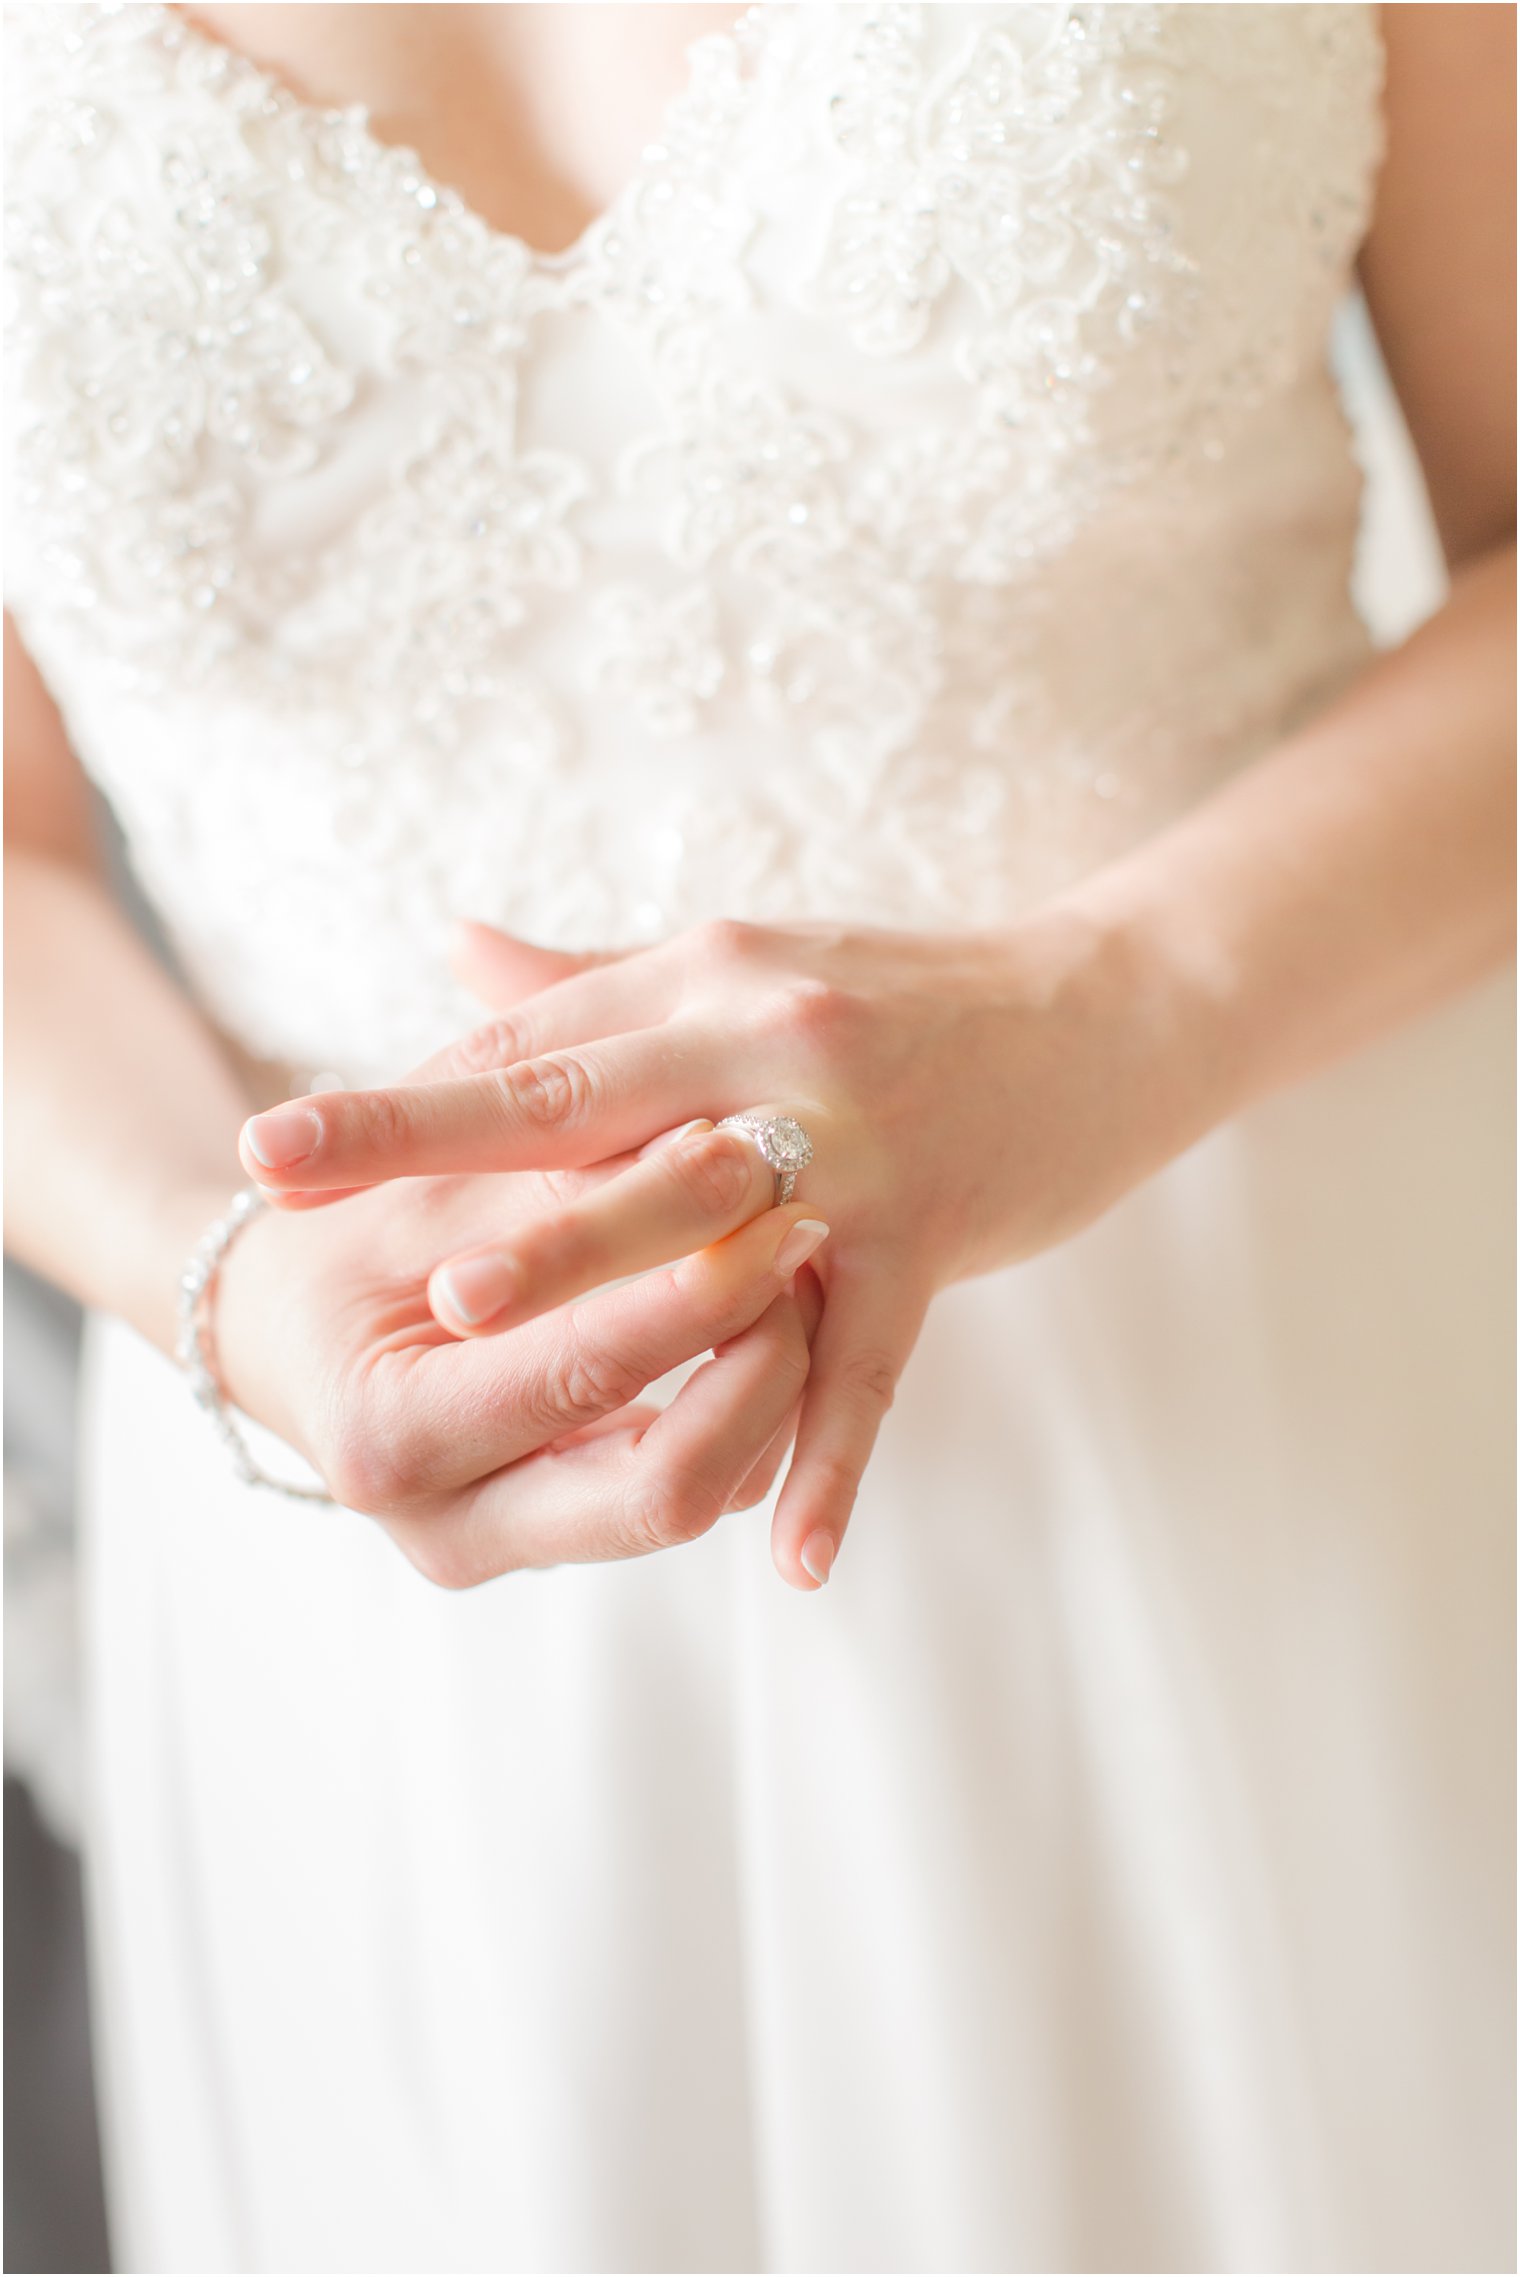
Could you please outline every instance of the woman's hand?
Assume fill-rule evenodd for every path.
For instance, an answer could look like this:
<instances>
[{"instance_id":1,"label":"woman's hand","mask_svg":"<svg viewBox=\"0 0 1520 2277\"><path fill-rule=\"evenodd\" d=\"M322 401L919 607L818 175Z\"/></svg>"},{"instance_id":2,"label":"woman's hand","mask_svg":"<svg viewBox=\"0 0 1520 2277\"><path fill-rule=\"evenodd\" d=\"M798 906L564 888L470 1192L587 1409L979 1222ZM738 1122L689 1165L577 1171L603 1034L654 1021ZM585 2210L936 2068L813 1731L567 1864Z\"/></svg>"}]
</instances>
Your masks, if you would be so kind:
<instances>
[{"instance_id":1,"label":"woman's hand","mask_svg":"<svg viewBox=\"0 0 1520 2277\"><path fill-rule=\"evenodd\" d=\"M218 1365L230 1397L308 1457L339 1501L378 1517L411 1561L438 1584L464 1587L519 1567L628 1556L696 1538L723 1513L763 1499L789 1444L821 1300L814 1281L797 1270L822 1237L804 1206L769 1208L770 1179L741 1140L700 1127L637 1159L566 1177L507 1175L411 1179L356 1195L338 1208L256 1218L227 1253L213 1300ZM428 1273L437 1256L507 1237L531 1245L544 1212L576 1211L593 1223L614 1190L624 1192L644 1236L639 1263L682 1262L572 1307L519 1306L511 1334L462 1342L441 1326L428 1306ZM633 1404L649 1383L710 1349L714 1352L663 1412ZM810 1587L806 1573L777 1555L790 1577Z\"/></svg>"},{"instance_id":2,"label":"woman's hand","mask_svg":"<svg viewBox=\"0 0 1520 2277\"><path fill-rule=\"evenodd\" d=\"M777 1540L821 1578L838 1547L865 1463L932 1294L946 1283L1029 1255L1079 1229L1207 1124L1169 1075L1168 1000L1100 925L1055 908L1006 934L922 937L829 929L710 925L649 951L601 960L554 960L481 927L467 929L460 973L491 1000L523 999L431 1064L427 1081L382 1091L323 1095L254 1119L243 1131L244 1164L269 1192L296 1198L400 1176L593 1164L686 1119L760 1107L796 1114L816 1145L794 1206L833 1229L817 1268L826 1291L793 1465L777 1511ZM640 1262L651 1204L631 1188L601 1187L501 1239L439 1246L429 1285L432 1319L469 1349ZM545 964L569 975L543 988Z\"/></svg>"}]
</instances>

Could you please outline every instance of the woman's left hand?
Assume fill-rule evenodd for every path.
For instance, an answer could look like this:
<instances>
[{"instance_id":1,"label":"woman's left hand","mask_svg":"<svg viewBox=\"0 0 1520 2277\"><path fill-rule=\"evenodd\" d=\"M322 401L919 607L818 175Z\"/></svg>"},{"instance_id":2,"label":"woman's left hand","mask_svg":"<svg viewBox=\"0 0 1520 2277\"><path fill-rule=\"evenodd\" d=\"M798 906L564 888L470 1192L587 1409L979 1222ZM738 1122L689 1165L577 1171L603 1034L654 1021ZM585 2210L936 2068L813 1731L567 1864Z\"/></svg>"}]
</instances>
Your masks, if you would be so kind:
<instances>
[{"instance_id":1,"label":"woman's left hand","mask_svg":"<svg viewBox=\"0 0 1520 2277\"><path fill-rule=\"evenodd\" d=\"M512 1005L427 1066L425 1082L310 1098L320 1136L299 1160L282 1160L276 1118L258 1116L243 1131L244 1166L272 1197L294 1200L410 1175L584 1166L635 1148L687 1120L758 1108L797 1117L815 1145L796 1196L831 1232L813 1267L826 1292L792 1465L777 1514L778 1557L791 1550L821 1580L839 1547L865 1464L933 1293L950 1282L1030 1256L1080 1229L1205 1127L1172 1030L1170 997L1120 935L1069 906L1054 904L1005 932L934 936L828 928L711 923L651 949L605 958L557 958L478 925L464 928L455 969L486 1002ZM457 1336L497 1333L596 1286L713 1238L705 1225L648 1227L636 1180L621 1201L616 1180L468 1258L512 1293L497 1310L465 1318L450 1297L456 1258L442 1260L429 1286L436 1319Z\"/></svg>"}]
</instances>

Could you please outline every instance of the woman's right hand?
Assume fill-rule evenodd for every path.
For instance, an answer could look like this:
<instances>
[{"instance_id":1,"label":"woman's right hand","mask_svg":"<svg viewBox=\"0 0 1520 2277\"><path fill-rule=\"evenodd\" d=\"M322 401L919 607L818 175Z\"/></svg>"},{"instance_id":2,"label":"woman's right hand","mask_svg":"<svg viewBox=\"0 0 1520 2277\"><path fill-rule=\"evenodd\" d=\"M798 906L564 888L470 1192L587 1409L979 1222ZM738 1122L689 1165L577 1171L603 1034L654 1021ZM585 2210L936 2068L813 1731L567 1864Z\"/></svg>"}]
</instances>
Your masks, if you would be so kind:
<instances>
[{"instance_id":1,"label":"woman's right hand","mask_svg":"<svg viewBox=\"0 0 1520 2277\"><path fill-rule=\"evenodd\" d=\"M812 1274L793 1275L823 1237L803 1205L769 1208L771 1173L743 1137L697 1125L659 1146L589 1171L401 1179L316 1211L262 1213L228 1249L212 1297L217 1367L232 1403L282 1436L314 1465L337 1501L376 1517L419 1571L443 1587L466 1587L522 1567L627 1557L697 1538L724 1513L763 1499L789 1446L821 1299ZM592 1187L611 1183L605 1278L645 1276L548 1311L525 1302L506 1333L457 1340L439 1325L429 1304L428 1277L440 1258L533 1222L535 1233ZM710 1349L713 1353L664 1411L636 1401L650 1383Z\"/></svg>"}]
</instances>

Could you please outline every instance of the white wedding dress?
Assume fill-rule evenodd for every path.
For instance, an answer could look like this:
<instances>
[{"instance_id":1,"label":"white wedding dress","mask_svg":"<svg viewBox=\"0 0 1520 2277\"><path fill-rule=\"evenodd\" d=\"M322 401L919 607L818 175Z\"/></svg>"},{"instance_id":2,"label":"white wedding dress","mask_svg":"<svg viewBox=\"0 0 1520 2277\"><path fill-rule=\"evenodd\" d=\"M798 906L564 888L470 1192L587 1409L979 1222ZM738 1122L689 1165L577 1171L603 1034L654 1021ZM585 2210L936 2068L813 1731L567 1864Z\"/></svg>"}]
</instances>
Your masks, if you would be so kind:
<instances>
[{"instance_id":1,"label":"white wedding dress","mask_svg":"<svg viewBox=\"0 0 1520 2277\"><path fill-rule=\"evenodd\" d=\"M675 1555L438 1593L365 1520L243 1490L170 1365L117 1325L94 1325L87 1410L94 1961L119 2266L188 2271L1496 2269L1513 2265L1508 1103L1501 1003L1490 988L1223 1129L1058 1253L940 1298L886 1427L833 1585L806 1599L775 1578L760 1512ZM556 946L637 943L718 914L932 926L1006 918L1159 827L1344 687L1369 652L1347 591L1360 484L1324 350L1370 208L1382 137L1376 13L1356 6L769 6L704 40L627 190L567 254L547 259L493 228L353 111L317 111L159 6L21 8L10 23L10 602L203 1004L230 1039L302 1080L392 1076L480 1015L446 976L447 921L471 913Z\"/></svg>"}]
</instances>

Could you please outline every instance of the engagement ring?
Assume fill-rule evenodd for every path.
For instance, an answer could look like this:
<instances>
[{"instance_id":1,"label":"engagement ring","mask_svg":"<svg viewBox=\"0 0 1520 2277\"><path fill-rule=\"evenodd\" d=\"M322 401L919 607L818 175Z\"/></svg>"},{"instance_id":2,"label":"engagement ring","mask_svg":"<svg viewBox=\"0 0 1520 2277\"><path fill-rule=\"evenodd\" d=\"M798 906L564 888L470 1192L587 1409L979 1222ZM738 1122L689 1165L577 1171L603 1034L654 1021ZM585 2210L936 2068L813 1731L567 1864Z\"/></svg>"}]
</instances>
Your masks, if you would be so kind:
<instances>
[{"instance_id":1,"label":"engagement ring","mask_svg":"<svg viewBox=\"0 0 1520 2277\"><path fill-rule=\"evenodd\" d=\"M792 1199L798 1175L813 1160L814 1148L808 1133L794 1118L784 1115L768 1115L758 1111L747 1111L724 1117L716 1128L736 1128L752 1139L775 1174L775 1203L781 1206Z\"/></svg>"}]
</instances>

